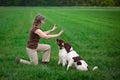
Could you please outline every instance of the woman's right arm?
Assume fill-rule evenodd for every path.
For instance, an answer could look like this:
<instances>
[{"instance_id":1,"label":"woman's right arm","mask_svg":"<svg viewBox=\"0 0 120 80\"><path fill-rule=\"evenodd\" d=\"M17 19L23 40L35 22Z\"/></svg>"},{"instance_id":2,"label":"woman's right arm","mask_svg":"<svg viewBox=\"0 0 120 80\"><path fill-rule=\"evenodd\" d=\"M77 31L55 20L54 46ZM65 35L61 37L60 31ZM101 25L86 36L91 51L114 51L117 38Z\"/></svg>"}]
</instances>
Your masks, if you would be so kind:
<instances>
[{"instance_id":1,"label":"woman's right arm","mask_svg":"<svg viewBox=\"0 0 120 80\"><path fill-rule=\"evenodd\" d=\"M57 34L49 35L45 34L42 30L38 29L34 32L42 38L48 39L57 37L63 34L64 31L62 30Z\"/></svg>"},{"instance_id":2,"label":"woman's right arm","mask_svg":"<svg viewBox=\"0 0 120 80\"><path fill-rule=\"evenodd\" d=\"M53 28L49 30L44 32L45 34L49 34L51 32L56 30L57 28L55 24Z\"/></svg>"}]
</instances>

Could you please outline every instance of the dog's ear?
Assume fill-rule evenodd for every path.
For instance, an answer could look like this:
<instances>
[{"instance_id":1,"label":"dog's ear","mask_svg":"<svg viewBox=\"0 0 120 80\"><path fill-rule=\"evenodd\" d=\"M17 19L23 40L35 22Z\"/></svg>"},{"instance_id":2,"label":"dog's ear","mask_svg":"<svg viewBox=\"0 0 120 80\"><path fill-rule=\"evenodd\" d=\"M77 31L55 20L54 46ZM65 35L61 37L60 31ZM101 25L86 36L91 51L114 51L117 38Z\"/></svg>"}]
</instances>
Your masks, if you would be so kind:
<instances>
[{"instance_id":1,"label":"dog's ear","mask_svg":"<svg viewBox=\"0 0 120 80\"><path fill-rule=\"evenodd\" d=\"M68 53L69 53L71 48L70 44L66 43L65 42L64 46L67 52Z\"/></svg>"}]
</instances>

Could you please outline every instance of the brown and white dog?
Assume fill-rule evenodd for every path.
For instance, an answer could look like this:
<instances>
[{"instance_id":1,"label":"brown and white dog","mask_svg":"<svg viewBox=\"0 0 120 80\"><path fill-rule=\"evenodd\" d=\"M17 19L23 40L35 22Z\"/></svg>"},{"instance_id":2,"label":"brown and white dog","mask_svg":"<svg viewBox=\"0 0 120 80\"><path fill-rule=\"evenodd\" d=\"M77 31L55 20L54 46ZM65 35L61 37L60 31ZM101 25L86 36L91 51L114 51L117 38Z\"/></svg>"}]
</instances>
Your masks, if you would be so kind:
<instances>
[{"instance_id":1,"label":"brown and white dog","mask_svg":"<svg viewBox=\"0 0 120 80\"><path fill-rule=\"evenodd\" d=\"M57 39L56 42L59 47L60 51L59 49L59 59L58 64L62 63L64 67L67 63L68 61L67 70L69 70L69 66L70 67L74 65L75 66L77 70L86 71L88 70L88 64L78 55L76 51L74 51L70 44L64 42L63 40ZM94 67L93 70L97 69L97 67Z\"/></svg>"},{"instance_id":2,"label":"brown and white dog","mask_svg":"<svg viewBox=\"0 0 120 80\"><path fill-rule=\"evenodd\" d=\"M59 58L58 65L61 64L63 65L61 66L65 66L67 63L67 53L65 48L64 47L64 41L62 40L57 39L56 42L59 47Z\"/></svg>"},{"instance_id":3,"label":"brown and white dog","mask_svg":"<svg viewBox=\"0 0 120 80\"><path fill-rule=\"evenodd\" d=\"M69 67L71 67L73 64L75 66L77 70L88 70L88 66L86 62L76 53L70 45L71 44L66 43L62 40L57 39L56 41L58 46L59 46L60 50L59 51L59 59L58 64L62 63L64 67L68 61L67 69L68 71Z\"/></svg>"}]
</instances>

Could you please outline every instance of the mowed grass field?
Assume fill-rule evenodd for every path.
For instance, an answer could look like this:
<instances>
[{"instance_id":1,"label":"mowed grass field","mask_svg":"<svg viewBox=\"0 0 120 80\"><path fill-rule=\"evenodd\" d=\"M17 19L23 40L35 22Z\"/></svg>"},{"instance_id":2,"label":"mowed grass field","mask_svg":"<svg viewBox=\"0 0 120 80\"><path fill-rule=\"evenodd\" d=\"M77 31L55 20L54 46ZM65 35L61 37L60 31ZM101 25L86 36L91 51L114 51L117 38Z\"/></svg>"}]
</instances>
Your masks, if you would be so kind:
<instances>
[{"instance_id":1,"label":"mowed grass field","mask_svg":"<svg viewBox=\"0 0 120 80\"><path fill-rule=\"evenodd\" d=\"M119 80L120 78L120 8L93 8L85 7L87 8L77 7L0 7L0 80ZM15 62L15 58L18 57L28 60L29 60L28 56L26 52L26 43L28 39L29 30L32 24L32 22L34 18L37 14L41 14L45 16L46 16L45 24L44 25L40 27L43 31L45 31L52 28L54 24L57 24L58 28L59 29L51 34L56 33L57 33L62 29L64 30L64 34L58 39L62 39L71 44L75 51L77 51L80 56L88 63L91 70L94 66L98 66L98 69L95 71L78 71L73 68L70 68L69 71L66 71L66 67L64 67L57 65L58 61L58 48L54 41L57 39L47 39L49 40L42 39L41 38L40 43L45 44L50 44L51 46L51 59L49 64L45 65L41 65L42 53L38 53L39 59L39 65L35 66L31 65L21 64Z\"/></svg>"}]
</instances>

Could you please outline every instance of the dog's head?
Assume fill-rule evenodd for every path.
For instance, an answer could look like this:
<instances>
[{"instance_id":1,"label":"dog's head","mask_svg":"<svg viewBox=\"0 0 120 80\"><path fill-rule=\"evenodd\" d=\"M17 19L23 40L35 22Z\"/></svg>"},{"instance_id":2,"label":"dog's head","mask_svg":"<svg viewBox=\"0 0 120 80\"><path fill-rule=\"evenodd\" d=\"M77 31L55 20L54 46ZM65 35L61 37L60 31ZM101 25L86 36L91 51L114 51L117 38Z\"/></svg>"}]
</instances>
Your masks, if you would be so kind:
<instances>
[{"instance_id":1,"label":"dog's head","mask_svg":"<svg viewBox=\"0 0 120 80\"><path fill-rule=\"evenodd\" d=\"M65 41L58 39L56 39L56 41L57 45L61 48L59 49L65 48L68 54L70 52L71 50L72 49L70 44L69 43L65 43Z\"/></svg>"},{"instance_id":2,"label":"dog's head","mask_svg":"<svg viewBox=\"0 0 120 80\"><path fill-rule=\"evenodd\" d=\"M63 40L57 39L56 38L56 43L59 47L61 50L64 46L65 42Z\"/></svg>"}]
</instances>

